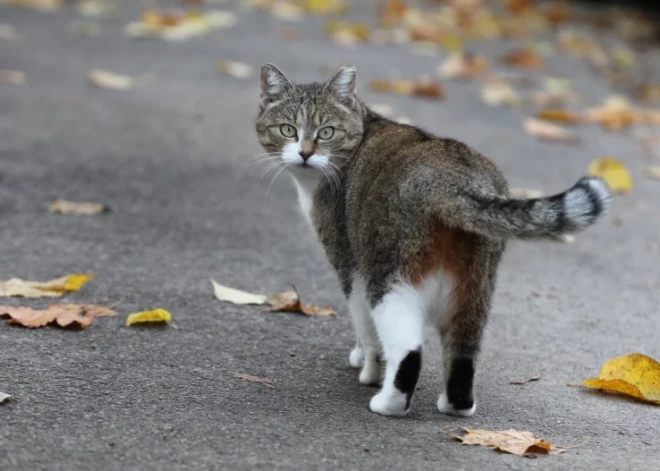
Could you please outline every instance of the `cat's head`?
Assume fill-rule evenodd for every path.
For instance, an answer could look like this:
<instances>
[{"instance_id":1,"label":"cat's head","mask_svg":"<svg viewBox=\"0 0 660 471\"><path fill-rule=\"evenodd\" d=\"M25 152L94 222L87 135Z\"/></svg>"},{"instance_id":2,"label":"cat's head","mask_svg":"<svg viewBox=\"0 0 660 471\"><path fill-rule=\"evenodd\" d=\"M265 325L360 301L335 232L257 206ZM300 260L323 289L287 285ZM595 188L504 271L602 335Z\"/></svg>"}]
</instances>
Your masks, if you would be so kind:
<instances>
[{"instance_id":1,"label":"cat's head","mask_svg":"<svg viewBox=\"0 0 660 471\"><path fill-rule=\"evenodd\" d=\"M267 152L274 154L290 167L321 171L325 168L341 165L352 153L361 141L363 133L363 107L356 97L356 68L351 66L342 67L328 82L299 85L294 85L275 65L267 64L261 68L261 85L260 112L256 122L256 129L260 143Z\"/></svg>"}]
</instances>

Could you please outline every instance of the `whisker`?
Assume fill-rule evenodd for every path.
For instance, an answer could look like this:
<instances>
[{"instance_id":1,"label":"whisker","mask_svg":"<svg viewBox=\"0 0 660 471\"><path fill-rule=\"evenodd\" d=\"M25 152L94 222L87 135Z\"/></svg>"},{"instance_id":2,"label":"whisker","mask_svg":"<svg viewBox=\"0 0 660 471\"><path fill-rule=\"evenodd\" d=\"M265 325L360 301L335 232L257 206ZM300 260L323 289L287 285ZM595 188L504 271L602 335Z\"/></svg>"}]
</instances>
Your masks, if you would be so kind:
<instances>
[{"instance_id":1,"label":"whisker","mask_svg":"<svg viewBox=\"0 0 660 471\"><path fill-rule=\"evenodd\" d=\"M262 154L252 157L250 157L248 161L239 167L234 174L234 178L235 177L246 171L249 168L267 161L275 157L281 156L279 152L275 153L270 153Z\"/></svg>"},{"instance_id":2,"label":"whisker","mask_svg":"<svg viewBox=\"0 0 660 471\"><path fill-rule=\"evenodd\" d=\"M280 169L276 172L269 185L266 192L265 199L267 199L271 188L273 184L277 178L289 165L288 163L284 162L284 164L281 169Z\"/></svg>"},{"instance_id":3,"label":"whisker","mask_svg":"<svg viewBox=\"0 0 660 471\"><path fill-rule=\"evenodd\" d=\"M277 161L270 163L266 168L261 171L259 177L255 180L254 185L255 186L259 185L261 181L271 170L276 169L279 165L287 163L281 160L277 160Z\"/></svg>"}]
</instances>

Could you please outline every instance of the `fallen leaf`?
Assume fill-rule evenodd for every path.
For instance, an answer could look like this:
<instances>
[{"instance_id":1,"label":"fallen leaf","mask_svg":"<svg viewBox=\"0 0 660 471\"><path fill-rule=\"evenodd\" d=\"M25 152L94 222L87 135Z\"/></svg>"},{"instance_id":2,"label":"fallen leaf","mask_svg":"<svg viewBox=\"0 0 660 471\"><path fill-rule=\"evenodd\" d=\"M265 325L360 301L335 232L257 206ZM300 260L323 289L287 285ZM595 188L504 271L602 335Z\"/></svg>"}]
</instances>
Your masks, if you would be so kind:
<instances>
[{"instance_id":1,"label":"fallen leaf","mask_svg":"<svg viewBox=\"0 0 660 471\"><path fill-rule=\"evenodd\" d=\"M368 40L371 34L371 30L369 26L358 23L352 23L341 21L326 22L325 30L333 39L337 44L348 46L352 46Z\"/></svg>"},{"instance_id":2,"label":"fallen leaf","mask_svg":"<svg viewBox=\"0 0 660 471\"><path fill-rule=\"evenodd\" d=\"M151 310L147 310L129 314L126 320L126 326L129 326L137 324L156 324L169 323L172 317L170 312L161 308Z\"/></svg>"},{"instance_id":3,"label":"fallen leaf","mask_svg":"<svg viewBox=\"0 0 660 471\"><path fill-rule=\"evenodd\" d=\"M11 395L0 391L0 404L1 404L6 401L13 396Z\"/></svg>"},{"instance_id":4,"label":"fallen leaf","mask_svg":"<svg viewBox=\"0 0 660 471\"><path fill-rule=\"evenodd\" d=\"M502 57L502 60L509 65L527 69L541 69L544 65L544 61L540 54L534 48L524 48L520 49L516 49L511 51Z\"/></svg>"},{"instance_id":5,"label":"fallen leaf","mask_svg":"<svg viewBox=\"0 0 660 471\"><path fill-rule=\"evenodd\" d=\"M617 95L609 96L602 106L589 109L585 111L585 120L597 123L609 130L621 130L629 127L642 121L645 115L634 109L631 103L627 98Z\"/></svg>"},{"instance_id":6,"label":"fallen leaf","mask_svg":"<svg viewBox=\"0 0 660 471\"><path fill-rule=\"evenodd\" d=\"M270 11L274 17L284 21L299 22L304 19L304 10L299 6L293 3L281 1L277 1L279 2L274 3Z\"/></svg>"},{"instance_id":7,"label":"fallen leaf","mask_svg":"<svg viewBox=\"0 0 660 471\"><path fill-rule=\"evenodd\" d=\"M50 304L47 309L35 309L28 307L4 306L0 306L0 318L6 318L8 324L24 326L24 327L35 328L43 327L50 324L55 324L61 327L70 327L85 328L92 324L95 318L102 317L115 316L116 312L109 308L101 306L89 305L65 304L60 305Z\"/></svg>"},{"instance_id":8,"label":"fallen leaf","mask_svg":"<svg viewBox=\"0 0 660 471\"><path fill-rule=\"evenodd\" d=\"M7 83L15 85L20 85L25 83L26 79L26 75L24 72L17 70L4 69L0 69L0 83Z\"/></svg>"},{"instance_id":9,"label":"fallen leaf","mask_svg":"<svg viewBox=\"0 0 660 471\"><path fill-rule=\"evenodd\" d=\"M514 107L520 105L521 101L520 97L513 87L509 83L502 81L490 81L485 84L481 90L481 99L490 106L510 106Z\"/></svg>"},{"instance_id":10,"label":"fallen leaf","mask_svg":"<svg viewBox=\"0 0 660 471\"><path fill-rule=\"evenodd\" d=\"M219 284L215 280L211 280L215 296L218 300L235 304L244 305L264 305L267 301L267 296L263 295L254 294L227 287Z\"/></svg>"},{"instance_id":11,"label":"fallen leaf","mask_svg":"<svg viewBox=\"0 0 660 471\"><path fill-rule=\"evenodd\" d=\"M657 180L660 180L660 166L651 166L644 169L644 176Z\"/></svg>"},{"instance_id":12,"label":"fallen leaf","mask_svg":"<svg viewBox=\"0 0 660 471\"><path fill-rule=\"evenodd\" d=\"M570 20L571 14L571 10L570 6L568 2L564 0L556 0L552 2L544 12L544 14L549 21L553 24L556 25L563 23Z\"/></svg>"},{"instance_id":13,"label":"fallen leaf","mask_svg":"<svg viewBox=\"0 0 660 471\"><path fill-rule=\"evenodd\" d=\"M543 196L543 192L539 190L534 189L522 188L510 188L509 193L512 198L525 199L530 199L539 198Z\"/></svg>"},{"instance_id":14,"label":"fallen leaf","mask_svg":"<svg viewBox=\"0 0 660 471\"><path fill-rule=\"evenodd\" d=\"M61 199L58 199L50 205L48 209L50 213L81 215L94 215L111 212L111 208L107 205L96 203L86 203L74 202Z\"/></svg>"},{"instance_id":15,"label":"fallen leaf","mask_svg":"<svg viewBox=\"0 0 660 471\"><path fill-rule=\"evenodd\" d=\"M569 110L563 109L554 109L550 108L540 110L537 114L537 118L547 121L568 124L575 124L583 122L585 120L581 114Z\"/></svg>"},{"instance_id":16,"label":"fallen leaf","mask_svg":"<svg viewBox=\"0 0 660 471\"><path fill-rule=\"evenodd\" d=\"M512 430L502 431L494 431L463 428L467 435L460 436L452 434L453 438L467 445L473 445L486 446L503 452L521 456L531 453L538 454L558 454L565 451L541 439L535 438L532 432Z\"/></svg>"},{"instance_id":17,"label":"fallen leaf","mask_svg":"<svg viewBox=\"0 0 660 471\"><path fill-rule=\"evenodd\" d=\"M518 381L510 381L509 384L516 385L523 385L527 383L532 382L538 381L542 378L540 376L536 376L530 378Z\"/></svg>"},{"instance_id":18,"label":"fallen leaf","mask_svg":"<svg viewBox=\"0 0 660 471\"><path fill-rule=\"evenodd\" d=\"M589 175L603 178L613 192L624 193L630 192L633 188L633 183L632 176L622 162L612 157L604 157L593 160L589 165L588 170Z\"/></svg>"},{"instance_id":19,"label":"fallen leaf","mask_svg":"<svg viewBox=\"0 0 660 471\"><path fill-rule=\"evenodd\" d=\"M555 300L559 298L556 294L548 292L537 291L533 291L531 296L538 298L542 298L551 300Z\"/></svg>"},{"instance_id":20,"label":"fallen leaf","mask_svg":"<svg viewBox=\"0 0 660 471\"><path fill-rule=\"evenodd\" d=\"M445 97L445 92L442 84L438 81L433 80L429 78L423 78L418 80L397 80L393 81L383 80L373 80L369 82L370 88L375 91L409 95L429 98L441 100Z\"/></svg>"},{"instance_id":21,"label":"fallen leaf","mask_svg":"<svg viewBox=\"0 0 660 471\"><path fill-rule=\"evenodd\" d=\"M258 383L270 388L274 388L272 380L267 378L263 378L244 373L239 373L235 372L231 374L234 378L243 380L244 381L254 383Z\"/></svg>"},{"instance_id":22,"label":"fallen leaf","mask_svg":"<svg viewBox=\"0 0 660 471\"><path fill-rule=\"evenodd\" d=\"M271 312L289 312L303 314L312 317L321 317L336 316L336 312L328 306L320 307L313 305L301 303L299 294L295 291L289 291L268 296L267 301L270 306L267 310Z\"/></svg>"},{"instance_id":23,"label":"fallen leaf","mask_svg":"<svg viewBox=\"0 0 660 471\"><path fill-rule=\"evenodd\" d=\"M134 84L134 79L128 76L118 74L100 69L93 69L88 72L87 78L90 83L100 88L119 90L127 90L133 88Z\"/></svg>"},{"instance_id":24,"label":"fallen leaf","mask_svg":"<svg viewBox=\"0 0 660 471\"><path fill-rule=\"evenodd\" d=\"M590 388L621 393L641 400L660 405L660 363L652 358L639 353L631 353L631 354L615 358L607 362L602 368L598 377L585 380L582 385Z\"/></svg>"},{"instance_id":25,"label":"fallen leaf","mask_svg":"<svg viewBox=\"0 0 660 471\"><path fill-rule=\"evenodd\" d=\"M549 122L540 120L535 118L527 118L524 123L524 128L527 133L536 137L541 140L548 141L556 141L570 143L574 143L580 140L578 138L572 131Z\"/></svg>"},{"instance_id":26,"label":"fallen leaf","mask_svg":"<svg viewBox=\"0 0 660 471\"><path fill-rule=\"evenodd\" d=\"M45 282L28 281L17 278L13 278L7 281L0 282L0 297L27 297L31 298L52 297L60 297L68 292L74 292L80 290L83 285L95 278L95 275L81 274L75 273Z\"/></svg>"},{"instance_id":27,"label":"fallen leaf","mask_svg":"<svg viewBox=\"0 0 660 471\"><path fill-rule=\"evenodd\" d=\"M249 293L231 288L218 284L215 280L211 280L216 298L221 301L244 305L248 304L255 305L269 304L267 311L274 312L289 312L302 314L313 317L321 317L336 316L336 312L327 306L319 307L314 305L301 303L299 295L297 291L289 291L273 294L267 296Z\"/></svg>"},{"instance_id":28,"label":"fallen leaf","mask_svg":"<svg viewBox=\"0 0 660 471\"><path fill-rule=\"evenodd\" d=\"M52 11L60 9L64 5L64 0L0 0L0 4L15 6L36 10L43 11Z\"/></svg>"},{"instance_id":29,"label":"fallen leaf","mask_svg":"<svg viewBox=\"0 0 660 471\"><path fill-rule=\"evenodd\" d=\"M401 22L408 7L403 0L386 0L382 5L380 15L380 22L382 26L389 28L395 26Z\"/></svg>"},{"instance_id":30,"label":"fallen leaf","mask_svg":"<svg viewBox=\"0 0 660 471\"><path fill-rule=\"evenodd\" d=\"M218 64L218 70L222 73L240 79L246 79L251 76L253 71L251 66L247 64L241 62L233 61L220 61Z\"/></svg>"},{"instance_id":31,"label":"fallen leaf","mask_svg":"<svg viewBox=\"0 0 660 471\"><path fill-rule=\"evenodd\" d=\"M233 12L225 11L214 11L202 12L196 9L191 9L185 13L175 12L163 12L149 7L143 12L140 21L129 23L125 28L125 34L130 37L141 38L160 38L171 41L179 41L202 35L214 30L232 28L237 22L237 17Z\"/></svg>"},{"instance_id":32,"label":"fallen leaf","mask_svg":"<svg viewBox=\"0 0 660 471\"><path fill-rule=\"evenodd\" d=\"M110 19L119 17L119 12L117 4L103 0L79 0L76 6L78 13L82 16L90 18L95 18Z\"/></svg>"},{"instance_id":33,"label":"fallen leaf","mask_svg":"<svg viewBox=\"0 0 660 471\"><path fill-rule=\"evenodd\" d=\"M311 13L319 15L342 14L346 12L348 8L345 0L303 0L302 7Z\"/></svg>"},{"instance_id":34,"label":"fallen leaf","mask_svg":"<svg viewBox=\"0 0 660 471\"><path fill-rule=\"evenodd\" d=\"M489 63L485 57L463 52L455 52L450 54L448 58L438 67L438 72L441 77L449 78L470 79L475 77L483 73L487 70Z\"/></svg>"},{"instance_id":35,"label":"fallen leaf","mask_svg":"<svg viewBox=\"0 0 660 471\"><path fill-rule=\"evenodd\" d=\"M552 107L561 107L578 102L581 96L574 90L572 83L568 80L554 77L549 77L544 80L544 85L543 90L533 92L532 99L533 103L537 106L545 108Z\"/></svg>"}]
</instances>

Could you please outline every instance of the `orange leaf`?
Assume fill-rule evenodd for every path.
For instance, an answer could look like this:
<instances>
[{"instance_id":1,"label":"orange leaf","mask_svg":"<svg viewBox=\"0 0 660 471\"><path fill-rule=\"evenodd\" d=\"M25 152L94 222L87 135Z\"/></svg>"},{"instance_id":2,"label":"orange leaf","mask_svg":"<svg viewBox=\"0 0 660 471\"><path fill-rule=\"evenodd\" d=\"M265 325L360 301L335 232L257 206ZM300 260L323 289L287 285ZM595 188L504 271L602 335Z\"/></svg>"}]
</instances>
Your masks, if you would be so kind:
<instances>
[{"instance_id":1,"label":"orange leaf","mask_svg":"<svg viewBox=\"0 0 660 471\"><path fill-rule=\"evenodd\" d=\"M70 327L85 328L92 324L96 317L116 316L116 312L109 308L101 306L68 304L58 305L52 304L46 309L33 309L29 307L0 306L0 318L7 318L9 324L33 328L43 327L50 324L55 324L61 327Z\"/></svg>"},{"instance_id":2,"label":"orange leaf","mask_svg":"<svg viewBox=\"0 0 660 471\"><path fill-rule=\"evenodd\" d=\"M402 19L406 10L408 8L404 1L400 0L386 0L381 10L380 19L381 25L385 27L392 27L398 24Z\"/></svg>"},{"instance_id":3,"label":"orange leaf","mask_svg":"<svg viewBox=\"0 0 660 471\"><path fill-rule=\"evenodd\" d=\"M544 65L544 60L534 49L528 48L514 49L501 58L506 64L522 68L531 69L541 69Z\"/></svg>"},{"instance_id":4,"label":"orange leaf","mask_svg":"<svg viewBox=\"0 0 660 471\"><path fill-rule=\"evenodd\" d=\"M267 301L270 306L266 311L275 312L289 312L302 314L313 317L321 317L336 316L335 311L328 306L320 307L313 305L301 303L299 294L295 291L289 291L268 296Z\"/></svg>"},{"instance_id":5,"label":"orange leaf","mask_svg":"<svg viewBox=\"0 0 660 471\"><path fill-rule=\"evenodd\" d=\"M539 111L537 115L539 119L561 123L570 124L576 124L584 121L584 118L578 113L563 109L559 108L554 109L548 108Z\"/></svg>"}]
</instances>

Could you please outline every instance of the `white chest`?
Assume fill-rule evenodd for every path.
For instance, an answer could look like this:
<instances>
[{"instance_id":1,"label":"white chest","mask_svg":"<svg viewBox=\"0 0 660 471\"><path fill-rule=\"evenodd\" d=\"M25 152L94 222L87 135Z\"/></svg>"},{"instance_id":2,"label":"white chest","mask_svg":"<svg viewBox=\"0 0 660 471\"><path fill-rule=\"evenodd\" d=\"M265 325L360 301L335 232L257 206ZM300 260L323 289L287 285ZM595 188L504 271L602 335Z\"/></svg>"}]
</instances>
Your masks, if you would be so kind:
<instances>
[{"instance_id":1,"label":"white chest","mask_svg":"<svg viewBox=\"0 0 660 471\"><path fill-rule=\"evenodd\" d=\"M299 206L306 220L312 225L311 213L313 202L313 192L318 183L318 180L312 179L301 178L291 175L297 190Z\"/></svg>"}]
</instances>

